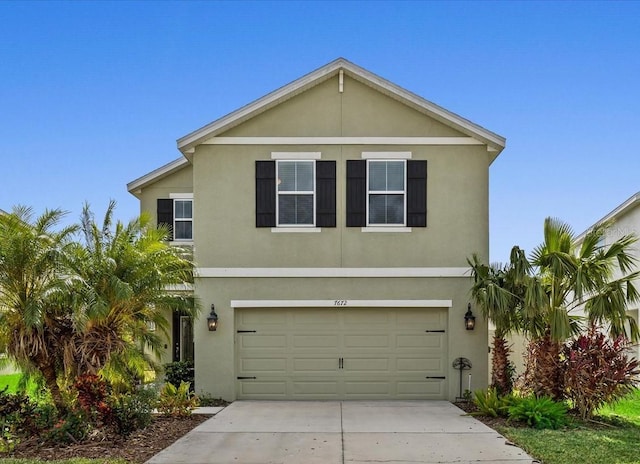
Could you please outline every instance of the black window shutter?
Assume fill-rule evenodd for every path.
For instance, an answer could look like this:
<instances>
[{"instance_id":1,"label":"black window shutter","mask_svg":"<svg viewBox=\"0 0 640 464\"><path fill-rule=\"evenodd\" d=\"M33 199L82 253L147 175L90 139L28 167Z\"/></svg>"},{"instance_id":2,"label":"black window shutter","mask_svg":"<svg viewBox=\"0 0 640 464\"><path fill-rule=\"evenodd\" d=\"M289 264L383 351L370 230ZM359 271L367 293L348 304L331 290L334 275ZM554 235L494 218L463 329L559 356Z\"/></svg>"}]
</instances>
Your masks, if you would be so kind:
<instances>
[{"instance_id":1,"label":"black window shutter","mask_svg":"<svg viewBox=\"0 0 640 464\"><path fill-rule=\"evenodd\" d=\"M427 199L426 183L427 177L427 160L407 160L407 227L426 227Z\"/></svg>"},{"instance_id":2,"label":"black window shutter","mask_svg":"<svg viewBox=\"0 0 640 464\"><path fill-rule=\"evenodd\" d=\"M276 227L276 196L275 161L256 161L256 227Z\"/></svg>"},{"instance_id":3,"label":"black window shutter","mask_svg":"<svg viewBox=\"0 0 640 464\"><path fill-rule=\"evenodd\" d=\"M336 227L336 161L316 161L316 227Z\"/></svg>"},{"instance_id":4,"label":"black window shutter","mask_svg":"<svg viewBox=\"0 0 640 464\"><path fill-rule=\"evenodd\" d=\"M172 318L172 350L173 354L172 359L175 363L176 362L180 361L181 342L180 337L180 318L181 314L177 311L173 311Z\"/></svg>"},{"instance_id":5,"label":"black window shutter","mask_svg":"<svg viewBox=\"0 0 640 464\"><path fill-rule=\"evenodd\" d=\"M366 160L347 160L347 227L362 227L366 226Z\"/></svg>"},{"instance_id":6,"label":"black window shutter","mask_svg":"<svg viewBox=\"0 0 640 464\"><path fill-rule=\"evenodd\" d=\"M157 222L158 226L162 225L166 226L169 230L169 240L173 240L173 230L172 232L173 224L173 199L157 199Z\"/></svg>"}]
</instances>

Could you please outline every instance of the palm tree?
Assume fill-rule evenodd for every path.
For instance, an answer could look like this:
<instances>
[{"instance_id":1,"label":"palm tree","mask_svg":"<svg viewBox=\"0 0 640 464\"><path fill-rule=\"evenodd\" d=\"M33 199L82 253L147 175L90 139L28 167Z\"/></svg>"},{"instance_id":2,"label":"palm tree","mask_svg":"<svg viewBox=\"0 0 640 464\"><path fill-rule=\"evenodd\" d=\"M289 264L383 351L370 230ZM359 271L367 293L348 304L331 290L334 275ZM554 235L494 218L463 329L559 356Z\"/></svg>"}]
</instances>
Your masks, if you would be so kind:
<instances>
[{"instance_id":1,"label":"palm tree","mask_svg":"<svg viewBox=\"0 0 640 464\"><path fill-rule=\"evenodd\" d=\"M576 236L568 225L557 219L547 218L544 224L544 241L532 253L531 262L537 269L540 284L544 292L544 304L528 306L523 315L523 328L532 339L529 354L527 378L532 385L535 393L561 397L559 358L561 343L581 329L579 317L571 313L583 308L589 325L607 325L611 336L615 338L621 335L636 342L640 336L634 319L626 314L627 305L638 300L638 293L632 282L640 273L631 271L636 261L630 254L630 247L637 241L634 235L626 235L609 246L601 245L601 238L606 230L606 224L595 227L586 234L580 246L576 246ZM616 270L622 272L622 277L614 279Z\"/></svg>"},{"instance_id":2,"label":"palm tree","mask_svg":"<svg viewBox=\"0 0 640 464\"><path fill-rule=\"evenodd\" d=\"M166 244L167 230L152 226L150 215L144 214L126 224L119 222L113 225L114 201L109 204L101 226L96 223L88 205L83 208L80 227L84 239L83 243L76 243L67 266L77 275L79 284L72 304L76 326L74 341L76 356L76 373L102 373L113 381L126 382L128 372L141 376L145 370L154 366L153 359L145 355L146 348L157 354L162 349L163 341L156 329L167 336L169 324L164 314L177 310L193 316L196 310L193 297L182 289L184 284L193 282L193 264L182 249Z\"/></svg>"},{"instance_id":3,"label":"palm tree","mask_svg":"<svg viewBox=\"0 0 640 464\"><path fill-rule=\"evenodd\" d=\"M10 359L26 373L40 372L57 406L64 407L64 401L57 381L66 361L70 361L69 342L73 332L73 324L63 303L66 295L73 284L73 279L62 271L66 253L70 250L71 238L78 227L72 226L63 228L56 233L54 229L66 214L59 210L48 210L34 220L31 208L19 206L14 208L12 213L0 215L0 345L4 346Z\"/></svg>"},{"instance_id":4,"label":"palm tree","mask_svg":"<svg viewBox=\"0 0 640 464\"><path fill-rule=\"evenodd\" d=\"M471 267L474 284L471 291L472 296L476 303L480 307L484 317L492 321L495 327L492 352L492 370L491 385L501 394L509 393L513 386L513 366L509 359L510 351L506 337L511 333L519 330L521 318L520 313L525 304L527 289L532 289L530 272L531 268L523 250L516 246L511 251L509 264L504 266L498 264L490 265L482 264L475 253L468 262Z\"/></svg>"}]
</instances>

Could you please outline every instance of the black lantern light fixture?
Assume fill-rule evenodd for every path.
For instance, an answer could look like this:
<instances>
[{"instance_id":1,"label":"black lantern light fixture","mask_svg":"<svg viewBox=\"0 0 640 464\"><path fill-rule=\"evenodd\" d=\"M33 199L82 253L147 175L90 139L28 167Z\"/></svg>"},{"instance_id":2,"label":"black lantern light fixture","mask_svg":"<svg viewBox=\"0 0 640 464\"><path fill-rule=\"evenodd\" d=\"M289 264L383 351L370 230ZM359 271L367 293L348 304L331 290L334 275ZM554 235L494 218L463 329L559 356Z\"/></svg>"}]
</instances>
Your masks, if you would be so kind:
<instances>
[{"instance_id":1,"label":"black lantern light fixture","mask_svg":"<svg viewBox=\"0 0 640 464\"><path fill-rule=\"evenodd\" d=\"M210 314L207 318L207 322L208 330L211 331L215 331L217 330L218 322L218 315L216 314L214 304L211 305L211 310Z\"/></svg>"},{"instance_id":2,"label":"black lantern light fixture","mask_svg":"<svg viewBox=\"0 0 640 464\"><path fill-rule=\"evenodd\" d=\"M475 326L475 319L476 319L471 310L471 303L468 303L467 311L464 316L466 330L474 330Z\"/></svg>"}]
</instances>

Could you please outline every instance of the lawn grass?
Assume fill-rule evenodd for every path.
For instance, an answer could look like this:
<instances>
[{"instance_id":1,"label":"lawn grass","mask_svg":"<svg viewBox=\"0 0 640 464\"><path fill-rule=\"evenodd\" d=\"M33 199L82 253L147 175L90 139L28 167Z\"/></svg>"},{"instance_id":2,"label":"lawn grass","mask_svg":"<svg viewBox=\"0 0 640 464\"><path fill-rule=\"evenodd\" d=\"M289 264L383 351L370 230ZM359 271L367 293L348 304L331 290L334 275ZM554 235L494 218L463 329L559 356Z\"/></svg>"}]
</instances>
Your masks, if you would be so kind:
<instances>
[{"instance_id":1,"label":"lawn grass","mask_svg":"<svg viewBox=\"0 0 640 464\"><path fill-rule=\"evenodd\" d=\"M636 390L633 394L612 406L602 408L594 419L599 422L575 422L562 430L537 430L529 428L502 426L497 428L499 432L522 448L529 454L547 464L640 464L640 400L640 390Z\"/></svg>"},{"instance_id":2,"label":"lawn grass","mask_svg":"<svg viewBox=\"0 0 640 464\"><path fill-rule=\"evenodd\" d=\"M598 411L598 415L612 419L623 419L640 427L640 389L636 389L633 393L617 403L611 406L605 406Z\"/></svg>"},{"instance_id":3,"label":"lawn grass","mask_svg":"<svg viewBox=\"0 0 640 464\"><path fill-rule=\"evenodd\" d=\"M526 451L530 455L547 464L640 464L640 453L638 447L640 440L640 427L631 426L610 428L606 427L595 428L587 427L571 427L561 430L538 430L527 428L499 427L498 431Z\"/></svg>"},{"instance_id":4,"label":"lawn grass","mask_svg":"<svg viewBox=\"0 0 640 464\"><path fill-rule=\"evenodd\" d=\"M7 393L16 393L18 390L18 386L22 376L22 373L16 373L10 374L0 375L0 391L8 386ZM30 381L27 386L27 394L33 395L37 392L37 387L34 383Z\"/></svg>"},{"instance_id":5,"label":"lawn grass","mask_svg":"<svg viewBox=\"0 0 640 464\"><path fill-rule=\"evenodd\" d=\"M21 373L12 374L0 375L0 391L4 389L4 388L8 386L7 393L16 393L18 384L22 375Z\"/></svg>"}]
</instances>

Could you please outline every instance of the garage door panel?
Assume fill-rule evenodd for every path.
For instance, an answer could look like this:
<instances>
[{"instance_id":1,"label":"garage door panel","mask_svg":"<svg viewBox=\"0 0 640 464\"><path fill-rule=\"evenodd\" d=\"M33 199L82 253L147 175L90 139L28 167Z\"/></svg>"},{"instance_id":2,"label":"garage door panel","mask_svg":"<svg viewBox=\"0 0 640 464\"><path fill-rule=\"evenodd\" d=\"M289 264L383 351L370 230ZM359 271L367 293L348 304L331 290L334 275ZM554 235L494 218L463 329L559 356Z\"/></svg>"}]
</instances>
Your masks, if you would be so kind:
<instances>
[{"instance_id":1,"label":"garage door panel","mask_svg":"<svg viewBox=\"0 0 640 464\"><path fill-rule=\"evenodd\" d=\"M294 335L292 340L294 349L299 348L334 348L338 346L339 342L337 335L322 335L303 334L299 335Z\"/></svg>"},{"instance_id":2,"label":"garage door panel","mask_svg":"<svg viewBox=\"0 0 640 464\"><path fill-rule=\"evenodd\" d=\"M273 373L287 373L287 358L281 358L261 357L254 356L241 359L240 364L240 375L249 372L254 374Z\"/></svg>"},{"instance_id":3,"label":"garage door panel","mask_svg":"<svg viewBox=\"0 0 640 464\"><path fill-rule=\"evenodd\" d=\"M293 360L293 373L296 375L302 374L325 373L329 372L334 373L339 367L338 356L332 356L330 357L315 357L311 358L305 357L295 357Z\"/></svg>"},{"instance_id":4,"label":"garage door panel","mask_svg":"<svg viewBox=\"0 0 640 464\"><path fill-rule=\"evenodd\" d=\"M364 334L360 335L344 335L344 345L346 349L355 348L389 348L390 346L391 336L384 334Z\"/></svg>"},{"instance_id":5,"label":"garage door panel","mask_svg":"<svg viewBox=\"0 0 640 464\"><path fill-rule=\"evenodd\" d=\"M301 398L302 397L325 398L334 398L339 392L339 386L337 381L331 381L327 380L321 381L299 380L292 380L292 392L293 396Z\"/></svg>"},{"instance_id":6,"label":"garage door panel","mask_svg":"<svg viewBox=\"0 0 640 464\"><path fill-rule=\"evenodd\" d=\"M383 397L389 397L391 394L391 384L387 381L379 381L365 380L359 381L345 381L345 394L347 397L358 398L365 398L370 396Z\"/></svg>"},{"instance_id":7,"label":"garage door panel","mask_svg":"<svg viewBox=\"0 0 640 464\"><path fill-rule=\"evenodd\" d=\"M343 368L347 373L370 372L374 371L388 375L390 368L390 359L387 357L366 357L348 356L343 363L344 367Z\"/></svg>"},{"instance_id":8,"label":"garage door panel","mask_svg":"<svg viewBox=\"0 0 640 464\"><path fill-rule=\"evenodd\" d=\"M258 348L263 349L287 349L287 337L285 334L277 335L270 335L253 334L239 337L239 344L242 349Z\"/></svg>"},{"instance_id":9,"label":"garage door panel","mask_svg":"<svg viewBox=\"0 0 640 464\"><path fill-rule=\"evenodd\" d=\"M443 359L439 356L430 358L429 357L409 358L398 358L396 362L396 369L398 373L420 372L430 375L437 373L444 375L445 372Z\"/></svg>"},{"instance_id":10,"label":"garage door panel","mask_svg":"<svg viewBox=\"0 0 640 464\"><path fill-rule=\"evenodd\" d=\"M403 310L399 310L396 314L396 325L399 327L411 327L424 326L431 329L444 329L446 326L446 312L438 310L417 311L413 309L407 309Z\"/></svg>"},{"instance_id":11,"label":"garage door panel","mask_svg":"<svg viewBox=\"0 0 640 464\"><path fill-rule=\"evenodd\" d=\"M257 309L246 309L238 313L238 324L240 329L243 326L253 326L258 325L264 327L282 327L287 325L287 314L282 312L277 312L265 311Z\"/></svg>"},{"instance_id":12,"label":"garage door panel","mask_svg":"<svg viewBox=\"0 0 640 464\"><path fill-rule=\"evenodd\" d=\"M444 397L445 393L444 391L445 381L437 380L430 381L428 379L426 382L422 381L397 381L397 393L399 397L411 397L413 398L419 395L427 399L439 399Z\"/></svg>"},{"instance_id":13,"label":"garage door panel","mask_svg":"<svg viewBox=\"0 0 640 464\"><path fill-rule=\"evenodd\" d=\"M287 382L283 380L239 380L240 388L239 394L243 397L254 397L258 396L261 398L287 398Z\"/></svg>"},{"instance_id":14,"label":"garage door panel","mask_svg":"<svg viewBox=\"0 0 640 464\"><path fill-rule=\"evenodd\" d=\"M415 348L434 349L440 352L444 349L445 334L420 333L415 334L399 334L396 338L396 346L399 348L409 348L413 349Z\"/></svg>"},{"instance_id":15,"label":"garage door panel","mask_svg":"<svg viewBox=\"0 0 640 464\"><path fill-rule=\"evenodd\" d=\"M375 326L380 326L382 330L387 330L392 318L392 315L384 311L377 311L369 309L355 308L354 309L344 310L342 312L345 327L354 331L365 330L368 328ZM363 321L366 320L366 326L363 326Z\"/></svg>"},{"instance_id":16,"label":"garage door panel","mask_svg":"<svg viewBox=\"0 0 640 464\"><path fill-rule=\"evenodd\" d=\"M334 328L339 324L339 319L340 315L332 308L326 308L316 311L310 312L302 308L294 312L293 311L292 323L296 326L301 326L308 325L314 328L328 327L329 329Z\"/></svg>"}]
</instances>

